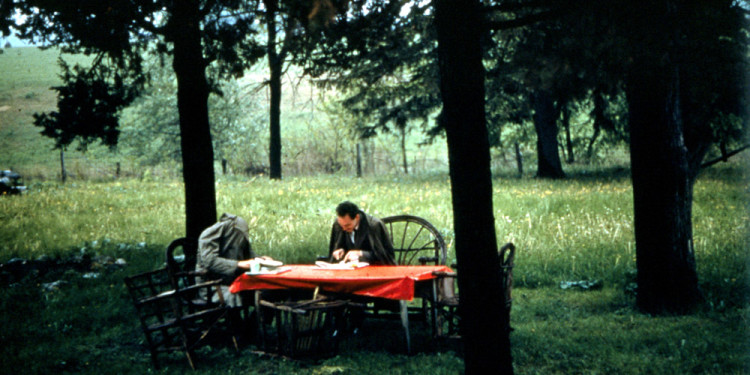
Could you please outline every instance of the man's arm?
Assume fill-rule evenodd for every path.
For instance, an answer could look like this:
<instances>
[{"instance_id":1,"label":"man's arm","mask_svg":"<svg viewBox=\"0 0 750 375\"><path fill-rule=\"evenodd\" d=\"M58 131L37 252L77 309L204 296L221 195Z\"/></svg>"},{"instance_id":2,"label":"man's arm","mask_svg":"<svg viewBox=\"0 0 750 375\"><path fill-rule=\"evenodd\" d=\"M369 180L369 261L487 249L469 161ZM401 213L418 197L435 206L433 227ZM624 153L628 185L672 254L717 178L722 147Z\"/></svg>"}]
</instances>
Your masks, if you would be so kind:
<instances>
[{"instance_id":1,"label":"man's arm","mask_svg":"<svg viewBox=\"0 0 750 375\"><path fill-rule=\"evenodd\" d=\"M338 249L342 247L339 243L341 238L341 235L343 231L339 224L334 221L331 229L331 233L329 243L329 257L333 257L333 252Z\"/></svg>"},{"instance_id":2,"label":"man's arm","mask_svg":"<svg viewBox=\"0 0 750 375\"><path fill-rule=\"evenodd\" d=\"M372 217L372 220L370 224L370 231L372 239L373 252L369 255L371 259L387 265L395 265L395 252L384 223L379 218Z\"/></svg>"},{"instance_id":3,"label":"man's arm","mask_svg":"<svg viewBox=\"0 0 750 375\"><path fill-rule=\"evenodd\" d=\"M221 256L220 242L224 225L220 224L216 224L204 231L199 238L199 262L202 267L212 273L220 275L227 279L233 279L236 275L238 271L238 260L225 258Z\"/></svg>"}]
</instances>

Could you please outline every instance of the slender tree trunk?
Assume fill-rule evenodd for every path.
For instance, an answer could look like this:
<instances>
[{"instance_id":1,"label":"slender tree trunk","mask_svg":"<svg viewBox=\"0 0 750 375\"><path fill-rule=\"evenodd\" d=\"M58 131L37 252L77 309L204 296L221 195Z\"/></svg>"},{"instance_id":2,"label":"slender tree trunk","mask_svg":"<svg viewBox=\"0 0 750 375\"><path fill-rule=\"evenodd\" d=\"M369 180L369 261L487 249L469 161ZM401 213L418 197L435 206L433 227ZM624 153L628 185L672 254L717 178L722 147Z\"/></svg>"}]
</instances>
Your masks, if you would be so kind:
<instances>
[{"instance_id":1,"label":"slender tree trunk","mask_svg":"<svg viewBox=\"0 0 750 375\"><path fill-rule=\"evenodd\" d=\"M402 158L403 169L405 174L409 174L408 166L408 162L406 150L406 130L405 126L399 128L400 132L400 146L401 150Z\"/></svg>"},{"instance_id":2,"label":"slender tree trunk","mask_svg":"<svg viewBox=\"0 0 750 375\"><path fill-rule=\"evenodd\" d=\"M519 176L523 176L523 160L522 155L520 150L520 146L518 142L514 143L515 156L517 164L517 168L519 173Z\"/></svg>"},{"instance_id":3,"label":"slender tree trunk","mask_svg":"<svg viewBox=\"0 0 750 375\"><path fill-rule=\"evenodd\" d=\"M280 130L280 109L282 89L281 83L282 67L283 62L278 53L276 39L277 35L276 26L277 0L265 1L265 3L269 8L266 13L268 30L268 48L267 52L270 71L270 120L269 125L270 135L269 158L271 179L282 179L282 165L281 160L282 150Z\"/></svg>"},{"instance_id":4,"label":"slender tree trunk","mask_svg":"<svg viewBox=\"0 0 750 375\"><path fill-rule=\"evenodd\" d=\"M357 143L356 146L356 173L358 178L362 178L362 164L361 147L361 143Z\"/></svg>"},{"instance_id":5,"label":"slender tree trunk","mask_svg":"<svg viewBox=\"0 0 750 375\"><path fill-rule=\"evenodd\" d=\"M465 348L465 374L513 374L509 335L507 328L508 315L504 305L504 295L498 282L500 273L493 210L489 144L485 113L484 69L482 65L480 1L438 0L434 3L438 40L438 56L440 72L440 87L443 103L441 121L446 131L449 155L452 201L459 277L458 282L461 293L462 334Z\"/></svg>"},{"instance_id":6,"label":"slender tree trunk","mask_svg":"<svg viewBox=\"0 0 750 375\"><path fill-rule=\"evenodd\" d=\"M565 133L566 150L567 154L566 161L569 165L575 162L575 157L573 151L573 144L570 129L570 111L569 106L567 103L562 106L562 122Z\"/></svg>"},{"instance_id":7,"label":"slender tree trunk","mask_svg":"<svg viewBox=\"0 0 750 375\"><path fill-rule=\"evenodd\" d=\"M651 55L637 56L627 81L627 94L629 110L631 167L634 199L634 218L638 291L636 301L639 308L648 313L688 313L697 307L703 298L699 288L692 242L692 204L694 180L690 171L688 151L684 141L683 122L680 104L680 80L678 67L668 52L673 45L665 35L658 30L649 36L655 38L657 49L660 44L665 52L658 60ZM671 2L666 1L654 6L648 14L655 16L651 21L660 24L667 24L668 15L677 8Z\"/></svg>"},{"instance_id":8,"label":"slender tree trunk","mask_svg":"<svg viewBox=\"0 0 750 375\"><path fill-rule=\"evenodd\" d=\"M600 134L602 129L610 131L614 131L614 123L606 117L605 112L606 102L603 97L602 91L598 88L593 93L594 108L591 114L593 121L594 133L589 142L588 147L587 154L590 159L593 155L593 147Z\"/></svg>"},{"instance_id":9,"label":"slender tree trunk","mask_svg":"<svg viewBox=\"0 0 750 375\"><path fill-rule=\"evenodd\" d=\"M181 0L173 3L170 24L174 46L173 67L176 75L178 87L178 106L183 166L183 176L185 184L186 236L194 240L192 245L197 245L197 240L201 232L216 221L215 182L213 153L208 116L208 86L205 74L205 64L202 54L199 7L199 0ZM194 262L197 247L186 250L186 261Z\"/></svg>"},{"instance_id":10,"label":"slender tree trunk","mask_svg":"<svg viewBox=\"0 0 750 375\"><path fill-rule=\"evenodd\" d=\"M537 144L538 166L537 177L546 178L565 178L558 150L558 142L557 138L558 132L556 121L558 114L555 109L551 95L547 91L540 90L533 94L532 100L535 112L533 117L537 138Z\"/></svg>"}]
</instances>

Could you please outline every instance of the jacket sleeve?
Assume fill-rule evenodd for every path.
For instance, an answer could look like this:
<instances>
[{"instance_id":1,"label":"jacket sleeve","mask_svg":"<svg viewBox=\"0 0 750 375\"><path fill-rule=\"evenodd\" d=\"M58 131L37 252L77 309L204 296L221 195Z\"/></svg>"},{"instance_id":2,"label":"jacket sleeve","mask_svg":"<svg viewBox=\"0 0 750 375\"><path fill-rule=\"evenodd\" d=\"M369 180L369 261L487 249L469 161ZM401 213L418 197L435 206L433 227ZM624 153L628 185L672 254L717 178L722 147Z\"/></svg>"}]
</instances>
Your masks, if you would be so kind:
<instances>
[{"instance_id":1,"label":"jacket sleeve","mask_svg":"<svg viewBox=\"0 0 750 375\"><path fill-rule=\"evenodd\" d=\"M221 244L222 233L226 228L226 223L218 223L204 231L199 238L199 262L202 268L231 282L236 275L238 270L238 260L234 259L224 258L222 253Z\"/></svg>"},{"instance_id":2,"label":"jacket sleeve","mask_svg":"<svg viewBox=\"0 0 750 375\"><path fill-rule=\"evenodd\" d=\"M372 256L376 262L386 265L396 265L395 258L395 252L384 223L378 219L373 217L369 224L370 228L369 230L371 243L373 247L373 252Z\"/></svg>"},{"instance_id":3,"label":"jacket sleeve","mask_svg":"<svg viewBox=\"0 0 750 375\"><path fill-rule=\"evenodd\" d=\"M337 249L343 247L339 245L341 237L342 230L338 223L334 222L331 229L331 234L329 244L329 258L333 251Z\"/></svg>"}]
</instances>

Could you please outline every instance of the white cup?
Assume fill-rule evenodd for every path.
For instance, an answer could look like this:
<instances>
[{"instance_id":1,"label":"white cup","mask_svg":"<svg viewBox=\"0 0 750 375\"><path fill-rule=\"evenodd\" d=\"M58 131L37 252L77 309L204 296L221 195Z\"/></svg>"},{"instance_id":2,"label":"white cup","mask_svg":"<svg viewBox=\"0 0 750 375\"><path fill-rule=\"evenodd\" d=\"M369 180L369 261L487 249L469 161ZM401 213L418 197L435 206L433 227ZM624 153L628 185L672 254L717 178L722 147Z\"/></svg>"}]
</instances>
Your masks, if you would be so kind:
<instances>
[{"instance_id":1,"label":"white cup","mask_svg":"<svg viewBox=\"0 0 750 375\"><path fill-rule=\"evenodd\" d=\"M250 266L249 271L252 273L258 273L260 270L261 266L259 262L255 260L251 260L250 262Z\"/></svg>"}]
</instances>

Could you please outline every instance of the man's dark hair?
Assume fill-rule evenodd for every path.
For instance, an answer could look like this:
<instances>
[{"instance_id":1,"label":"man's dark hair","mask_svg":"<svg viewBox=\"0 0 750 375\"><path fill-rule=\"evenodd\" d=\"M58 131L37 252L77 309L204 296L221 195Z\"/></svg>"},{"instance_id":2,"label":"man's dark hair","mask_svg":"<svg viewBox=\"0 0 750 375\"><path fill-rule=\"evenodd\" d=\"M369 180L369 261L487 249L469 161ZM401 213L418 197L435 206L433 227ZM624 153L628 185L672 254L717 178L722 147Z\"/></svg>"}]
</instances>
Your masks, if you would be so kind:
<instances>
[{"instance_id":1,"label":"man's dark hair","mask_svg":"<svg viewBox=\"0 0 750 375\"><path fill-rule=\"evenodd\" d=\"M336 207L336 212L339 217L342 217L346 215L353 219L358 215L360 211L357 205L349 201L345 201L341 203Z\"/></svg>"}]
</instances>

